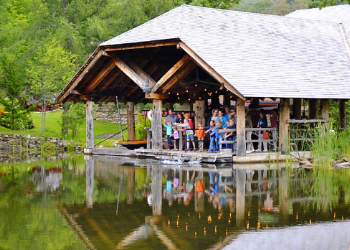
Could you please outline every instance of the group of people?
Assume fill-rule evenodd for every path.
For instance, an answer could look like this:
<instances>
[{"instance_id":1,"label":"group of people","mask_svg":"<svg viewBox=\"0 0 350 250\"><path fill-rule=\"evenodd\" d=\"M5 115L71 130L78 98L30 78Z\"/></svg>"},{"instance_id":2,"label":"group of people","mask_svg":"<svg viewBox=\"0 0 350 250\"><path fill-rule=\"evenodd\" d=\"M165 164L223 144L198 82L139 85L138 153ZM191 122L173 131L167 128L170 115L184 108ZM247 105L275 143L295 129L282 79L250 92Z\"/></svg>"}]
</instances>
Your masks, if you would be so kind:
<instances>
[{"instance_id":1,"label":"group of people","mask_svg":"<svg viewBox=\"0 0 350 250\"><path fill-rule=\"evenodd\" d=\"M185 171L185 180L181 183L179 176L179 171L175 171L168 169L166 176L167 176L163 191L163 198L167 200L169 206L172 206L175 200L179 204L183 203L187 207L193 198L193 197L197 198L197 203L203 199L203 207L205 194L208 198L208 203L210 203L217 209L221 212L225 206L229 207L230 211L234 212L235 208L233 180L233 175L229 176L223 177L217 172L209 172L209 184L205 185L204 173L200 171L196 173L196 171ZM221 184L222 181L226 184Z\"/></svg>"},{"instance_id":2,"label":"group of people","mask_svg":"<svg viewBox=\"0 0 350 250\"><path fill-rule=\"evenodd\" d=\"M171 108L165 121L164 127L166 128L167 141L168 145L168 150L172 150L172 138L175 142L175 150L179 150L179 140L180 138L179 129L183 129L186 141L185 146L186 150L196 150L195 137L198 142L198 148L200 152L204 150L204 139L207 134L210 140L208 152L220 152L223 147L230 149L234 152L236 151L235 140L236 142L236 132L232 129L236 129L237 115L235 111L230 110L229 106L222 110L213 108L211 116L206 117L206 127L201 120L197 122L197 127L195 130L193 122L189 114L184 114L178 113L176 116ZM270 135L266 135L267 132L260 130L256 132L247 129L246 136L247 144L246 153L251 153L254 151L268 151L268 146L267 146ZM268 122L264 110L260 110L259 117L256 128L268 128ZM278 118L277 111L273 110L270 119L272 129L273 128L277 128L278 124ZM246 128L253 128L252 118L247 110L246 115L245 124ZM273 146L272 150L277 150L277 130L272 130ZM255 150L252 140L252 135L253 133L259 138L258 146ZM231 129L233 130L223 133L219 132L220 129Z\"/></svg>"}]
</instances>

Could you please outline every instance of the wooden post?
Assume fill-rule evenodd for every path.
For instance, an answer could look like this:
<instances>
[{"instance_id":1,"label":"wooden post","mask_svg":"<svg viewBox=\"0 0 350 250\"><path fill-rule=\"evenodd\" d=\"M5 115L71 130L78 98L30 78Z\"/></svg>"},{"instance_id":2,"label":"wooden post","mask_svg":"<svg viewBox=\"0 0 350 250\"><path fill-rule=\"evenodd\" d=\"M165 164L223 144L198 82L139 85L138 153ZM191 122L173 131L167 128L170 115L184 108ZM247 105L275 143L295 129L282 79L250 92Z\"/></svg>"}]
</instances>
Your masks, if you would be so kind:
<instances>
[{"instance_id":1,"label":"wooden post","mask_svg":"<svg viewBox=\"0 0 350 250\"><path fill-rule=\"evenodd\" d=\"M279 210L280 218L281 222L287 222L289 218L289 205L288 201L289 195L288 197L289 189L289 175L287 174L285 169L282 169L279 171L278 188Z\"/></svg>"},{"instance_id":2,"label":"wooden post","mask_svg":"<svg viewBox=\"0 0 350 250\"><path fill-rule=\"evenodd\" d=\"M151 147L150 141L151 139L151 133L150 135L151 132L149 127L147 130L147 149L150 149Z\"/></svg>"},{"instance_id":3,"label":"wooden post","mask_svg":"<svg viewBox=\"0 0 350 250\"><path fill-rule=\"evenodd\" d=\"M236 177L237 175L236 184L236 224L240 229L240 227L244 227L245 209L245 196L246 174L246 170L236 170Z\"/></svg>"},{"instance_id":4,"label":"wooden post","mask_svg":"<svg viewBox=\"0 0 350 250\"><path fill-rule=\"evenodd\" d=\"M198 121L202 121L203 126L205 126L205 100L196 100L194 104L194 109L196 118L195 121L195 128L199 127L198 126Z\"/></svg>"},{"instance_id":5,"label":"wooden post","mask_svg":"<svg viewBox=\"0 0 350 250\"><path fill-rule=\"evenodd\" d=\"M297 98L293 99L293 112L292 112L295 119L301 119L301 104L302 99L295 99Z\"/></svg>"},{"instance_id":6,"label":"wooden post","mask_svg":"<svg viewBox=\"0 0 350 250\"><path fill-rule=\"evenodd\" d=\"M329 114L330 100L324 99L326 100L321 100L320 105L320 114L322 119L329 120ZM329 127L329 122L326 122L322 124L323 131L324 133L326 129L327 131Z\"/></svg>"},{"instance_id":7,"label":"wooden post","mask_svg":"<svg viewBox=\"0 0 350 250\"><path fill-rule=\"evenodd\" d=\"M152 169L152 180L151 187L152 207L152 212L153 216L158 216L162 215L162 168L158 166L153 166Z\"/></svg>"},{"instance_id":8,"label":"wooden post","mask_svg":"<svg viewBox=\"0 0 350 250\"><path fill-rule=\"evenodd\" d=\"M321 112L321 118L324 119L328 120L329 118L329 114L330 100L321 100L320 104Z\"/></svg>"},{"instance_id":9,"label":"wooden post","mask_svg":"<svg viewBox=\"0 0 350 250\"><path fill-rule=\"evenodd\" d=\"M94 184L94 161L91 156L88 156L85 158L86 162L86 171L85 169L86 175L86 206L89 208L93 208L93 202Z\"/></svg>"},{"instance_id":10,"label":"wooden post","mask_svg":"<svg viewBox=\"0 0 350 250\"><path fill-rule=\"evenodd\" d=\"M182 128L180 127L178 127L179 137L179 149L177 150L182 151L183 141Z\"/></svg>"},{"instance_id":11,"label":"wooden post","mask_svg":"<svg viewBox=\"0 0 350 250\"><path fill-rule=\"evenodd\" d=\"M289 100L288 98L286 99L281 99L280 102L280 112L279 135L279 148L281 148L284 152L288 152L289 150L289 125L288 121L290 117L290 107Z\"/></svg>"},{"instance_id":12,"label":"wooden post","mask_svg":"<svg viewBox=\"0 0 350 250\"><path fill-rule=\"evenodd\" d=\"M309 102L309 119L316 119L317 117L317 104L318 100L316 99L310 99Z\"/></svg>"},{"instance_id":13,"label":"wooden post","mask_svg":"<svg viewBox=\"0 0 350 250\"><path fill-rule=\"evenodd\" d=\"M127 102L127 116L128 134L128 140L135 140L135 126L134 109L134 103L132 102Z\"/></svg>"},{"instance_id":14,"label":"wooden post","mask_svg":"<svg viewBox=\"0 0 350 250\"><path fill-rule=\"evenodd\" d=\"M127 192L127 204L133 204L134 202L134 198L135 180L135 167L126 167L127 169L128 175Z\"/></svg>"},{"instance_id":15,"label":"wooden post","mask_svg":"<svg viewBox=\"0 0 350 250\"><path fill-rule=\"evenodd\" d=\"M162 100L155 100L157 99L153 100L153 113L152 132L152 149L155 150L161 150L163 149L162 136Z\"/></svg>"},{"instance_id":16,"label":"wooden post","mask_svg":"<svg viewBox=\"0 0 350 250\"><path fill-rule=\"evenodd\" d=\"M339 124L341 129L345 130L346 128L346 100L339 100L339 117L340 119Z\"/></svg>"},{"instance_id":17,"label":"wooden post","mask_svg":"<svg viewBox=\"0 0 350 250\"><path fill-rule=\"evenodd\" d=\"M91 101L87 101L86 104L86 149L84 149L84 153L87 154L92 154L92 150L94 147L94 131L93 112L93 102Z\"/></svg>"},{"instance_id":18,"label":"wooden post","mask_svg":"<svg viewBox=\"0 0 350 250\"><path fill-rule=\"evenodd\" d=\"M236 106L237 114L237 123L236 127L237 131L237 139L236 155L239 156L246 156L246 142L245 137L246 139L245 132L245 100L241 99L242 98L237 98Z\"/></svg>"}]
</instances>

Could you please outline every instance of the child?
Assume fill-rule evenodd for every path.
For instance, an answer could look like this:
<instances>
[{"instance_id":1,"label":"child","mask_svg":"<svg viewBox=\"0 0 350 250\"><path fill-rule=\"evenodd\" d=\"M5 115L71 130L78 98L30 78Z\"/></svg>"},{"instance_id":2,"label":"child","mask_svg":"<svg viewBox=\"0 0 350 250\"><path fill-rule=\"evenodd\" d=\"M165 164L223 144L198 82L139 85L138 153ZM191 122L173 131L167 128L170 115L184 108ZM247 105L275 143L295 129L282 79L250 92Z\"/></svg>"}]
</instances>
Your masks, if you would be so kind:
<instances>
[{"instance_id":1,"label":"child","mask_svg":"<svg viewBox=\"0 0 350 250\"><path fill-rule=\"evenodd\" d=\"M219 145L220 137L221 137L219 132L217 131L220 129L222 129L222 126L220 121L217 121L216 124L215 128L210 135L213 136L214 136L215 145L216 147L214 151L219 151Z\"/></svg>"},{"instance_id":2,"label":"child","mask_svg":"<svg viewBox=\"0 0 350 250\"><path fill-rule=\"evenodd\" d=\"M209 148L208 152L214 152L215 150L215 136L213 135L211 135L212 132L215 128L215 123L212 119L210 122L210 126L203 128L206 129L205 133L210 133L210 142Z\"/></svg>"},{"instance_id":3,"label":"child","mask_svg":"<svg viewBox=\"0 0 350 250\"><path fill-rule=\"evenodd\" d=\"M204 129L201 121L198 122L197 132L196 130L196 135L198 139L198 147L200 152L204 151L203 150L204 142L203 144L204 138Z\"/></svg>"},{"instance_id":4,"label":"child","mask_svg":"<svg viewBox=\"0 0 350 250\"><path fill-rule=\"evenodd\" d=\"M236 139L235 136L236 138L236 132L231 132L229 133L225 133L225 139L229 141L232 141ZM235 120L229 120L227 123L227 129L236 129L236 125L234 121ZM227 148L231 148L232 150L236 147L233 146L235 143L231 144L227 144L226 147Z\"/></svg>"},{"instance_id":5,"label":"child","mask_svg":"<svg viewBox=\"0 0 350 250\"><path fill-rule=\"evenodd\" d=\"M174 150L178 151L179 149L179 134L177 126L174 126L173 129L173 134L170 136L173 137L175 140L176 149Z\"/></svg>"},{"instance_id":6,"label":"child","mask_svg":"<svg viewBox=\"0 0 350 250\"><path fill-rule=\"evenodd\" d=\"M195 151L194 135L193 130L190 126L188 121L190 120L187 118L185 118L184 123L185 124L180 124L174 123L174 125L176 125L180 127L184 127L186 130L187 145L187 149L189 149L190 141L192 141L193 149Z\"/></svg>"},{"instance_id":7,"label":"child","mask_svg":"<svg viewBox=\"0 0 350 250\"><path fill-rule=\"evenodd\" d=\"M172 131L173 127L171 122L170 119L167 123L167 125L164 124L164 126L165 126L167 130L166 133L167 137L168 149L166 150L170 150L171 148L171 139Z\"/></svg>"}]
</instances>

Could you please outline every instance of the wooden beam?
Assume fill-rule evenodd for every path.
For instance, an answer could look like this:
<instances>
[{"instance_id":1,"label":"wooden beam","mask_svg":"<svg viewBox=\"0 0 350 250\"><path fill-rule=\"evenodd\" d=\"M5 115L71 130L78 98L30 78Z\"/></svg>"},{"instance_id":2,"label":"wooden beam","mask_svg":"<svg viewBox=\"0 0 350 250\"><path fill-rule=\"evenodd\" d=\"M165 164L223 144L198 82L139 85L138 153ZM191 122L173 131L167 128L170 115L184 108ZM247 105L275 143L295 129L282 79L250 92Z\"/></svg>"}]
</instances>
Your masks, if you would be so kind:
<instances>
[{"instance_id":1,"label":"wooden beam","mask_svg":"<svg viewBox=\"0 0 350 250\"><path fill-rule=\"evenodd\" d=\"M100 90L103 90L109 87L112 82L121 74L121 71L118 71L118 72L110 76L110 78L105 81L101 87Z\"/></svg>"},{"instance_id":2,"label":"wooden beam","mask_svg":"<svg viewBox=\"0 0 350 250\"><path fill-rule=\"evenodd\" d=\"M166 42L161 42L145 44L139 45L141 44L135 45L125 45L121 47L113 48L106 48L103 50L107 52L116 51L126 50L135 49L140 49L157 47L170 46L174 46L178 44L180 42L176 41L170 41Z\"/></svg>"},{"instance_id":3,"label":"wooden beam","mask_svg":"<svg viewBox=\"0 0 350 250\"><path fill-rule=\"evenodd\" d=\"M78 75L74 77L71 81L65 88L61 93L61 95L56 99L57 103L65 102L70 99L66 97L69 95L70 95L70 91L75 89L80 81L82 80L97 62L103 55L103 51L101 50L99 50L96 54L96 55L92 57L92 60L88 62L89 63L83 65L82 69L77 73ZM84 71L83 69L84 67Z\"/></svg>"},{"instance_id":4,"label":"wooden beam","mask_svg":"<svg viewBox=\"0 0 350 250\"><path fill-rule=\"evenodd\" d=\"M167 94L151 93L150 94L146 94L145 97L147 99L155 99L164 100L169 99L169 95Z\"/></svg>"},{"instance_id":5,"label":"wooden beam","mask_svg":"<svg viewBox=\"0 0 350 250\"><path fill-rule=\"evenodd\" d=\"M162 77L153 87L151 92L153 93L157 91L157 89L169 80L177 71L187 63L190 59L189 55L185 54L173 67L171 67Z\"/></svg>"},{"instance_id":6,"label":"wooden beam","mask_svg":"<svg viewBox=\"0 0 350 250\"><path fill-rule=\"evenodd\" d=\"M70 90L70 93L68 94L77 95L81 95L83 94L76 90Z\"/></svg>"},{"instance_id":7,"label":"wooden beam","mask_svg":"<svg viewBox=\"0 0 350 250\"><path fill-rule=\"evenodd\" d=\"M111 96L107 98L105 102L106 104L110 102L115 100L115 96Z\"/></svg>"},{"instance_id":8,"label":"wooden beam","mask_svg":"<svg viewBox=\"0 0 350 250\"><path fill-rule=\"evenodd\" d=\"M141 77L144 81L144 82L148 82L149 86L152 87L157 83L140 67L134 63L129 61L126 61L125 59L125 63L127 63L134 72Z\"/></svg>"},{"instance_id":9,"label":"wooden beam","mask_svg":"<svg viewBox=\"0 0 350 250\"><path fill-rule=\"evenodd\" d=\"M137 74L124 62L120 59L119 58L115 58L114 61L115 65L125 74L134 82L142 89L146 86L146 82Z\"/></svg>"},{"instance_id":10,"label":"wooden beam","mask_svg":"<svg viewBox=\"0 0 350 250\"><path fill-rule=\"evenodd\" d=\"M185 51L197 64L215 79L220 83L223 83L226 89L227 89L233 93L237 96L244 100L246 100L246 98L228 82L211 67L191 49L184 43L183 42L179 42L179 47Z\"/></svg>"},{"instance_id":11,"label":"wooden beam","mask_svg":"<svg viewBox=\"0 0 350 250\"><path fill-rule=\"evenodd\" d=\"M91 82L85 89L84 92L86 94L94 90L103 79L114 69L115 65L114 61L112 59L103 69Z\"/></svg>"},{"instance_id":12,"label":"wooden beam","mask_svg":"<svg viewBox=\"0 0 350 250\"><path fill-rule=\"evenodd\" d=\"M156 71L158 67L156 63L154 63L151 67L146 70L146 73L150 76ZM128 85L131 81L130 77L124 80L124 88L120 91L125 91ZM141 68L145 67L148 62L148 60L143 60L138 64L140 68ZM125 95L129 95L133 93L138 89L136 88L132 89L131 89L125 93Z\"/></svg>"},{"instance_id":13,"label":"wooden beam","mask_svg":"<svg viewBox=\"0 0 350 250\"><path fill-rule=\"evenodd\" d=\"M182 71L179 71L178 74L174 75L173 76L163 88L162 93L165 93L177 83L184 79L191 71L195 69L197 65L192 61L188 61L188 63L186 63L182 69Z\"/></svg>"},{"instance_id":14,"label":"wooden beam","mask_svg":"<svg viewBox=\"0 0 350 250\"><path fill-rule=\"evenodd\" d=\"M91 101L93 100L89 97L91 96L84 95L80 95L82 96L79 96L81 101Z\"/></svg>"},{"instance_id":15,"label":"wooden beam","mask_svg":"<svg viewBox=\"0 0 350 250\"><path fill-rule=\"evenodd\" d=\"M246 144L245 125L245 100L241 99L242 98L237 98L236 106L237 116L237 125L236 123L237 130L237 139L236 155L239 156L246 156Z\"/></svg>"}]
</instances>

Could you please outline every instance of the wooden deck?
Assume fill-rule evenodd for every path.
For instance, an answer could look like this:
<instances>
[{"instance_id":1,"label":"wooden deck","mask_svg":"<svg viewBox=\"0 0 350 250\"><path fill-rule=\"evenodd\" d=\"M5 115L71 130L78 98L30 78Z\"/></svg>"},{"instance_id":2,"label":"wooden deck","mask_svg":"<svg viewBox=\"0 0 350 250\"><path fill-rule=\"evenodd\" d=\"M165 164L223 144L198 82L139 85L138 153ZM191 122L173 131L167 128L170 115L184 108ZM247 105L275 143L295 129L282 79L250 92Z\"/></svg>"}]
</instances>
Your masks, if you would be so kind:
<instances>
[{"instance_id":1,"label":"wooden deck","mask_svg":"<svg viewBox=\"0 0 350 250\"><path fill-rule=\"evenodd\" d=\"M284 155L279 152L254 152L242 157L236 156L232 153L219 153L192 151L185 151L163 150L154 151L151 149L141 149L129 150L125 148L94 148L92 151L92 155L119 156L154 159L161 160L178 161L179 163L184 162L197 162L214 164L227 163L239 163L243 164L252 163L271 163L291 161L296 161L296 157L303 158L310 158L310 152L292 152L291 155Z\"/></svg>"}]
</instances>

